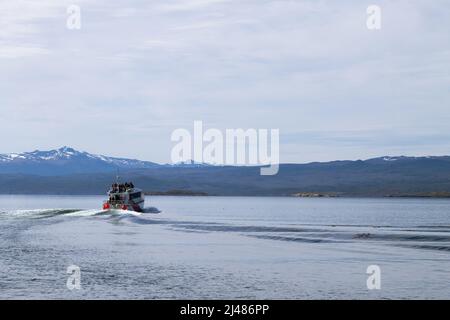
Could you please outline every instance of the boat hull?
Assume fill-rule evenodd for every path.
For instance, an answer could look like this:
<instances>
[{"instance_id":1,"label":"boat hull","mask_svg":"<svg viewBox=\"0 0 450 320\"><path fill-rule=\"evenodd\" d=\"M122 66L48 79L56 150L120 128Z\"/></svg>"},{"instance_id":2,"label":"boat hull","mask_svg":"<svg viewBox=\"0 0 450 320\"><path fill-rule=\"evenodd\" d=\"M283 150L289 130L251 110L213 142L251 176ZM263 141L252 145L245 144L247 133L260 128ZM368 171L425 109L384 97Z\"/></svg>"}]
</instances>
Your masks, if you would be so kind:
<instances>
[{"instance_id":1,"label":"boat hull","mask_svg":"<svg viewBox=\"0 0 450 320\"><path fill-rule=\"evenodd\" d=\"M144 208L144 201L140 202L142 203L131 204L127 204L125 203L121 204L115 203L117 204L106 202L104 203L103 208L105 210L123 210L128 211L143 212Z\"/></svg>"}]
</instances>

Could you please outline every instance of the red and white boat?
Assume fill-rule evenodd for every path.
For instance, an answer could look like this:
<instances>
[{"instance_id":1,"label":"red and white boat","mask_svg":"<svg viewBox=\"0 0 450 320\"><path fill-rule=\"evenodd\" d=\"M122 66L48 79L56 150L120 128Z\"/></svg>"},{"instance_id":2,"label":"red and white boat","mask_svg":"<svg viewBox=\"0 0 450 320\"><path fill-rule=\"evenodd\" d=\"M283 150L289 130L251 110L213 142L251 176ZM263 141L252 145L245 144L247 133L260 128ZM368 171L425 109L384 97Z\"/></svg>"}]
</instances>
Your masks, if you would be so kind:
<instances>
[{"instance_id":1,"label":"red and white boat","mask_svg":"<svg viewBox=\"0 0 450 320\"><path fill-rule=\"evenodd\" d=\"M143 212L144 208L144 204L145 198L144 194L142 190L134 187L133 183L123 183L125 184L114 183L108 193L108 199L103 204L103 210L125 210L139 212Z\"/></svg>"}]
</instances>

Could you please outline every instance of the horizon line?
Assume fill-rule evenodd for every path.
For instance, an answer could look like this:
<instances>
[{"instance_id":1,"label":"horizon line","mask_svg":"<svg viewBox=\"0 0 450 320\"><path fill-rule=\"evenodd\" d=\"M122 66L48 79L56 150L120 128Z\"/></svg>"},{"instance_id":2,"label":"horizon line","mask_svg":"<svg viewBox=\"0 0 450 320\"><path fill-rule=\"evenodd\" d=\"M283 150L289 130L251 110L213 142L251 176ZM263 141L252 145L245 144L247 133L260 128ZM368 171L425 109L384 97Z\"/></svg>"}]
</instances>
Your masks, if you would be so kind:
<instances>
[{"instance_id":1,"label":"horizon line","mask_svg":"<svg viewBox=\"0 0 450 320\"><path fill-rule=\"evenodd\" d=\"M149 160L144 160L136 158L127 158L114 156L110 156L98 153L92 153L85 150L81 151L69 146L65 145L63 147L48 150L44 150L36 149L32 151L24 151L19 153L15 152L7 153L0 153L0 156L11 155L18 155L37 152L43 152L60 151L66 149L70 149L80 153L84 153L99 156L117 159L122 159L146 162L154 163L154 164L163 166L166 165L195 164L202 164L211 166L234 167L256 167L269 166L270 164L239 165L235 164L234 165L226 164L219 164L204 162L199 162L192 159L176 163L161 163ZM325 161L296 162L280 162L279 165L303 165L321 163L340 162L353 161L351 162L361 161L365 161L384 158L388 161L394 161L400 158L426 158L449 157L449 155L402 155L394 156L386 155L377 156L363 159L362 158L354 159L337 159Z\"/></svg>"}]
</instances>

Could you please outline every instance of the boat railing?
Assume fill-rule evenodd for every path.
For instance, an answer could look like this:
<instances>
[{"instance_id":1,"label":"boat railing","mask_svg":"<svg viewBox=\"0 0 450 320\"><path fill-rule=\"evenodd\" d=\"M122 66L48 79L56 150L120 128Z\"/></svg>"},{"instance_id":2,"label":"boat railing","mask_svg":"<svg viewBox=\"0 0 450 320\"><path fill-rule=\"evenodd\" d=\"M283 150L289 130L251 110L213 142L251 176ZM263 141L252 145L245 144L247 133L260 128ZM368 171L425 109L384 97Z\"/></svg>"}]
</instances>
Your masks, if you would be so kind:
<instances>
[{"instance_id":1,"label":"boat railing","mask_svg":"<svg viewBox=\"0 0 450 320\"><path fill-rule=\"evenodd\" d=\"M104 203L108 203L112 205L117 205L124 204L125 201L123 200L107 200L105 201L104 202Z\"/></svg>"},{"instance_id":2,"label":"boat railing","mask_svg":"<svg viewBox=\"0 0 450 320\"><path fill-rule=\"evenodd\" d=\"M118 194L132 192L136 189L133 188L129 188L127 189L123 189L121 190L117 189L113 190L111 189L107 192L110 194Z\"/></svg>"},{"instance_id":3,"label":"boat railing","mask_svg":"<svg viewBox=\"0 0 450 320\"><path fill-rule=\"evenodd\" d=\"M113 200L109 199L111 200L105 200L104 203L108 203L112 205L130 204L132 204L130 205L135 204L135 201L131 199L129 200L122 200L124 199L117 200Z\"/></svg>"}]
</instances>

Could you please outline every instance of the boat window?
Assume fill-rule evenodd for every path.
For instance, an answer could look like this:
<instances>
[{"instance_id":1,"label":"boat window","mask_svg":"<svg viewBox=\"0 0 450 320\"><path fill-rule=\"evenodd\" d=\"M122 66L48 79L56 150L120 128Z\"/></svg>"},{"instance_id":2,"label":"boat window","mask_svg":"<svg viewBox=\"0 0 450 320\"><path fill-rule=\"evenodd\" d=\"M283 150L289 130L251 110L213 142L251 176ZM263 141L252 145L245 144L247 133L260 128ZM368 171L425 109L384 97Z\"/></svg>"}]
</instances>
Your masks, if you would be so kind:
<instances>
[{"instance_id":1,"label":"boat window","mask_svg":"<svg viewBox=\"0 0 450 320\"><path fill-rule=\"evenodd\" d=\"M130 199L133 200L133 199L140 198L141 196L141 192L136 192L138 193L134 193L130 194Z\"/></svg>"}]
</instances>

